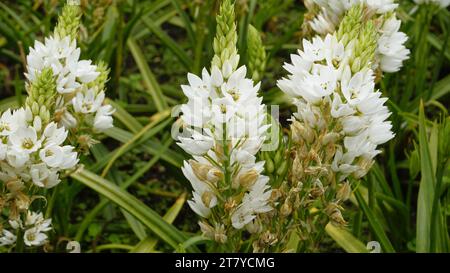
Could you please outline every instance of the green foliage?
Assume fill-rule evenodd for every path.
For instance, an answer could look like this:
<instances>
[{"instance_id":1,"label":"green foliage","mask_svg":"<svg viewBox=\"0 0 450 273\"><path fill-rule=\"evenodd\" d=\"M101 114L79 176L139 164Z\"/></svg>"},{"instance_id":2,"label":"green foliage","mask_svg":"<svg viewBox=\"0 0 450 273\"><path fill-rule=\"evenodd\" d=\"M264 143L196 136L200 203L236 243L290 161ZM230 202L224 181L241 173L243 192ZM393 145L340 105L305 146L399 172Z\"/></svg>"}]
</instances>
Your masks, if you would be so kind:
<instances>
[{"instance_id":1,"label":"green foliage","mask_svg":"<svg viewBox=\"0 0 450 273\"><path fill-rule=\"evenodd\" d=\"M199 251L206 242L199 235L196 216L186 204L191 188L179 169L187 156L174 142L170 135L170 109L186 100L179 85L186 84L186 72L199 73L203 67L210 68L210 60L221 68L224 58L242 53L240 64L247 64L254 80L262 80L261 93L266 104L280 105L280 122L285 125L293 110L274 82L283 75L282 65L300 46L300 29L305 9L298 1L245 1L249 6L238 5L242 10L233 11L232 0L216 1L212 0L198 1L177 0L123 1L81 1L81 7L72 6L62 9L63 17L57 24L55 35L70 35L82 49L84 57L103 62L100 80L107 88L109 101L114 107L115 128L108 130L100 143L91 148L91 156L82 156L83 171L68 175L55 192L53 207L55 231L50 239L54 251L66 251L58 242L62 238L75 239L81 243L82 251L147 252ZM345 206L344 217L349 220L346 229L327 226L328 241L317 247L317 251L330 252L340 251L365 252L367 242L377 240L385 252L449 252L450 180L449 158L450 152L450 123L448 115L450 92L450 11L443 9L438 11L422 5L415 14L407 14L413 7L412 1L401 1L402 30L410 37L408 44L412 57L397 74L385 74L377 86L389 100L387 104L393 113L390 118L396 137L381 148L382 152L367 177L354 188L352 198ZM52 109L51 98L55 83L44 70L35 83L23 89L25 56L35 40L50 34L62 5L54 1L9 1L0 5L0 111L21 106L27 91L30 96L25 103L40 113L34 102ZM340 25L338 35L348 41L359 36L360 66L366 66L374 51L372 25L360 23L363 16L360 6L347 12L352 15ZM271 179L280 180L285 176L283 164L288 164L289 155L276 151L262 152L260 157L266 161L266 170ZM296 247L298 238L293 236L289 246ZM281 142L279 150L286 150L287 142ZM79 24L81 34L75 37Z\"/></svg>"}]
</instances>

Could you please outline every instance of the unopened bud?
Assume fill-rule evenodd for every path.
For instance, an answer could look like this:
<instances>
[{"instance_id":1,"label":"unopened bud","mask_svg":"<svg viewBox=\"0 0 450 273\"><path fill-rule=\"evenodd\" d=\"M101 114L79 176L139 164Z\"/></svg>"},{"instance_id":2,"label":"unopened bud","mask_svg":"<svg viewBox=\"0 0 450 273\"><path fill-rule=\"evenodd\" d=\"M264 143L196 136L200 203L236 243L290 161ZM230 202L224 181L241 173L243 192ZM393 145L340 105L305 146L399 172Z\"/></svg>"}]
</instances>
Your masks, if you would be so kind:
<instances>
[{"instance_id":1,"label":"unopened bud","mask_svg":"<svg viewBox=\"0 0 450 273\"><path fill-rule=\"evenodd\" d=\"M201 197L202 201L203 202L205 206L209 208L212 200L215 196L212 192L208 191L205 191L202 195Z\"/></svg>"},{"instance_id":2,"label":"unopened bud","mask_svg":"<svg viewBox=\"0 0 450 273\"><path fill-rule=\"evenodd\" d=\"M195 175L202 181L207 181L208 179L208 173L211 168L211 166L210 166L196 162L198 161L193 160L189 160L189 163L191 166Z\"/></svg>"},{"instance_id":3,"label":"unopened bud","mask_svg":"<svg viewBox=\"0 0 450 273\"><path fill-rule=\"evenodd\" d=\"M205 237L210 239L214 239L214 228L206 222L200 221L198 223L200 228L202 232Z\"/></svg>"},{"instance_id":4,"label":"unopened bud","mask_svg":"<svg viewBox=\"0 0 450 273\"><path fill-rule=\"evenodd\" d=\"M292 211L292 206L287 202L286 202L281 206L280 210L280 214L285 217L290 215Z\"/></svg>"},{"instance_id":5,"label":"unopened bud","mask_svg":"<svg viewBox=\"0 0 450 273\"><path fill-rule=\"evenodd\" d=\"M328 133L324 136L323 136L322 140L322 144L325 145L330 144L328 143L333 143L339 138L339 134L335 132L330 132L332 133Z\"/></svg>"},{"instance_id":6,"label":"unopened bud","mask_svg":"<svg viewBox=\"0 0 450 273\"><path fill-rule=\"evenodd\" d=\"M256 234L261 232L263 228L258 218L256 218L256 219L250 222L245 226L248 232L252 234Z\"/></svg>"},{"instance_id":7,"label":"unopened bud","mask_svg":"<svg viewBox=\"0 0 450 273\"><path fill-rule=\"evenodd\" d=\"M227 240L227 236L225 232L225 228L223 224L216 224L214 232L214 240L217 242L221 243L225 243Z\"/></svg>"},{"instance_id":8,"label":"unopened bud","mask_svg":"<svg viewBox=\"0 0 450 273\"><path fill-rule=\"evenodd\" d=\"M270 200L272 202L274 202L278 200L282 195L282 193L280 189L273 189L271 193Z\"/></svg>"},{"instance_id":9,"label":"unopened bud","mask_svg":"<svg viewBox=\"0 0 450 273\"><path fill-rule=\"evenodd\" d=\"M233 210L237 205L236 199L235 201L233 198L229 198L224 204L224 208L225 212L229 212Z\"/></svg>"},{"instance_id":10,"label":"unopened bud","mask_svg":"<svg viewBox=\"0 0 450 273\"><path fill-rule=\"evenodd\" d=\"M307 141L305 142L309 144L313 142L314 138L314 134L311 129L305 126L299 122L295 120L291 126L292 136L292 138L294 142L299 142L302 140Z\"/></svg>"},{"instance_id":11,"label":"unopened bud","mask_svg":"<svg viewBox=\"0 0 450 273\"><path fill-rule=\"evenodd\" d=\"M347 181L343 183L342 183L338 191L337 192L337 199L344 201L348 200L350 197L352 190L351 192L351 187L349 183Z\"/></svg>"},{"instance_id":12,"label":"unopened bud","mask_svg":"<svg viewBox=\"0 0 450 273\"><path fill-rule=\"evenodd\" d=\"M318 179L314 182L313 187L310 192L310 194L313 198L317 198L323 195L325 191L323 186L320 180L319 181Z\"/></svg>"},{"instance_id":13,"label":"unopened bud","mask_svg":"<svg viewBox=\"0 0 450 273\"><path fill-rule=\"evenodd\" d=\"M248 189L252 186L254 185L254 184L257 180L259 176L259 173L255 170L253 169L239 176L239 183L243 188Z\"/></svg>"}]
</instances>

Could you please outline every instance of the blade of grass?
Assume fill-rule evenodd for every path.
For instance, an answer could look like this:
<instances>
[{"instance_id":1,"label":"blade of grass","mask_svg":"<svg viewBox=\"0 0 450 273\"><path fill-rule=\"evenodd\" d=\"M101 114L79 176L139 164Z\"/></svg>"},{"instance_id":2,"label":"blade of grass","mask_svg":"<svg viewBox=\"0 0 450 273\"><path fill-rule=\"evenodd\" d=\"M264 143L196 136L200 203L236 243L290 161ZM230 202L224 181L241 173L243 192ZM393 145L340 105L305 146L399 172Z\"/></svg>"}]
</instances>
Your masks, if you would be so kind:
<instances>
[{"instance_id":1,"label":"blade of grass","mask_svg":"<svg viewBox=\"0 0 450 273\"><path fill-rule=\"evenodd\" d=\"M395 251L384 230L380 222L375 215L375 214L368 206L366 202L360 192L360 189L356 189L354 193L356 198L359 205L369 222L369 224L384 250L386 252L390 253L395 252Z\"/></svg>"},{"instance_id":2,"label":"blade of grass","mask_svg":"<svg viewBox=\"0 0 450 273\"><path fill-rule=\"evenodd\" d=\"M184 193L179 196L175 202L164 215L163 218L167 223L172 224L180 212L186 201L186 193ZM136 247L129 251L132 253L147 253L154 252L154 249L158 242L158 239L152 238L146 238L141 240L141 242L136 245Z\"/></svg>"},{"instance_id":3,"label":"blade of grass","mask_svg":"<svg viewBox=\"0 0 450 273\"><path fill-rule=\"evenodd\" d=\"M164 221L159 215L132 195L105 179L97 175L86 170L81 170L71 174L72 178L82 183L106 197L127 211L139 220L160 238L174 248L178 247L188 239L187 236L173 226ZM191 247L188 251L198 251L195 247Z\"/></svg>"},{"instance_id":4,"label":"blade of grass","mask_svg":"<svg viewBox=\"0 0 450 273\"><path fill-rule=\"evenodd\" d=\"M161 157L161 155L165 153L168 148L173 141L170 137L162 146L157 154L145 165L141 168L132 176L122 184L121 183L120 188L126 190L130 186L136 181L158 162ZM79 241L81 240L85 230L87 229L89 225L94 219L97 214L109 203L109 199L105 199L100 202L86 215L85 215L83 220L79 226L76 235L75 240Z\"/></svg>"},{"instance_id":5,"label":"blade of grass","mask_svg":"<svg viewBox=\"0 0 450 273\"><path fill-rule=\"evenodd\" d=\"M140 138L145 134L152 128L161 121L170 115L170 110L167 110L157 115L159 116L143 128L128 141L120 147L116 153L115 153L102 172L101 177L105 177L111 167L118 158L129 149L129 147L135 143Z\"/></svg>"},{"instance_id":6,"label":"blade of grass","mask_svg":"<svg viewBox=\"0 0 450 273\"><path fill-rule=\"evenodd\" d=\"M421 169L421 178L417 203L416 236L416 252L429 252L431 245L431 223L432 207L434 195L435 177L433 173L432 161L431 160L427 137L423 102L421 101L419 109L419 150Z\"/></svg>"},{"instance_id":7,"label":"blade of grass","mask_svg":"<svg viewBox=\"0 0 450 273\"><path fill-rule=\"evenodd\" d=\"M134 136L127 131L116 127L106 130L105 134L123 143L125 143ZM178 153L172 150L167 150L167 152L161 156L162 159L177 168L181 168L184 157ZM158 149L161 145L160 141L153 140L149 140L142 144L142 148L147 152L153 155L157 153Z\"/></svg>"},{"instance_id":8,"label":"blade of grass","mask_svg":"<svg viewBox=\"0 0 450 273\"><path fill-rule=\"evenodd\" d=\"M171 0L171 1L181 18L183 22L189 39L192 46L193 48L196 43L195 35L192 27L192 23L189 18L188 14L183 10L180 4L179 0Z\"/></svg>"},{"instance_id":9,"label":"blade of grass","mask_svg":"<svg viewBox=\"0 0 450 273\"><path fill-rule=\"evenodd\" d=\"M149 30L159 38L163 44L175 54L186 69L191 69L193 64L192 60L191 60L183 49L169 36L159 27L155 25L152 21L146 18L141 19L144 23L149 29Z\"/></svg>"},{"instance_id":10,"label":"blade of grass","mask_svg":"<svg viewBox=\"0 0 450 273\"><path fill-rule=\"evenodd\" d=\"M115 110L114 114L113 114L115 118L121 121L128 129L134 133L135 133L139 132L142 128L143 126L131 115L119 104L107 98L106 100L105 98L105 102L113 106Z\"/></svg>"},{"instance_id":11,"label":"blade of grass","mask_svg":"<svg viewBox=\"0 0 450 273\"><path fill-rule=\"evenodd\" d=\"M338 227L330 223L328 223L325 228L325 230L330 237L340 246L347 252L350 253L368 253L368 251L363 243L353 236L350 232L343 228Z\"/></svg>"},{"instance_id":12,"label":"blade of grass","mask_svg":"<svg viewBox=\"0 0 450 273\"><path fill-rule=\"evenodd\" d=\"M148 92L152 97L154 101L156 107L158 111L162 111L168 108L168 105L163 95L160 87L154 75L150 69L141 50L136 43L133 38L130 37L127 42L128 48L129 48L140 71L143 77L144 83Z\"/></svg>"}]
</instances>

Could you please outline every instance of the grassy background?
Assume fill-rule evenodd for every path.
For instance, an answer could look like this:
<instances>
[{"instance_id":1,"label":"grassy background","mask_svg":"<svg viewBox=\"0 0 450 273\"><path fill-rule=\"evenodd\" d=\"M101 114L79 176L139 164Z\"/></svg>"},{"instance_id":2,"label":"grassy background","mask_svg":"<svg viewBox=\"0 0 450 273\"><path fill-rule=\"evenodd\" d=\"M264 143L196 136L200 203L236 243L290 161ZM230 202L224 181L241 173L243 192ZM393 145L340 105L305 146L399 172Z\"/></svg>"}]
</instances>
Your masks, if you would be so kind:
<instances>
[{"instance_id":1,"label":"grassy background","mask_svg":"<svg viewBox=\"0 0 450 273\"><path fill-rule=\"evenodd\" d=\"M204 66L208 67L212 56L212 44L218 0L156 0L148 1L126 0L82 0L83 24L78 42L82 50L82 57L105 61L111 68L107 94L115 108L115 128L108 131L101 143L93 147L90 155L82 158L85 170L62 183L52 192L56 197L52 205L55 230L51 246L56 251L64 251L64 240L79 240L83 251L174 251L198 251L197 218L185 203L190 193L190 186L181 173L180 166L187 155L175 145L170 135L170 127L174 121L170 116L170 108L185 101L180 85L186 83L186 72L199 73ZM352 246L374 240L379 241L384 252L437 251L449 251L450 178L449 173L449 143L450 127L448 115L450 86L450 11L424 7L412 13L413 1L400 1L398 15L403 21L402 29L410 38L407 46L413 52L401 71L392 75L386 74L378 86L389 100L396 137L384 146L384 150L369 174L359 185L345 211L345 216L349 221L347 233L328 231L331 236L317 251L350 251ZM283 124L291 112L288 101L275 86L276 80L285 74L280 67L300 45L303 16L305 9L301 1L287 0L238 0L236 10L238 18L239 44L242 65L246 63L246 35L249 22L261 32L268 56L266 72L263 78L261 94L266 104L279 104L282 110L281 119ZM42 40L52 29L64 1L48 0L1 0L0 5L0 111L20 105L25 97L24 78L25 56L36 39Z\"/></svg>"}]
</instances>

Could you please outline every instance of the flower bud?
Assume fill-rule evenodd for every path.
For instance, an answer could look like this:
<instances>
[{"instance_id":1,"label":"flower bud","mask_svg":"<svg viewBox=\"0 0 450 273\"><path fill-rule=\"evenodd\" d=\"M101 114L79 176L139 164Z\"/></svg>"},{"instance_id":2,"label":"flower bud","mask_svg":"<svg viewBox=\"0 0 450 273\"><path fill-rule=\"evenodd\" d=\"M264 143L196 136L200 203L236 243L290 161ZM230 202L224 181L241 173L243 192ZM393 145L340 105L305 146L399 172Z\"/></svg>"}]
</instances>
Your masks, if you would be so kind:
<instances>
[{"instance_id":1,"label":"flower bud","mask_svg":"<svg viewBox=\"0 0 450 273\"><path fill-rule=\"evenodd\" d=\"M285 217L290 215L292 211L292 206L287 202L286 202L281 206L280 210L280 214Z\"/></svg>"},{"instance_id":2,"label":"flower bud","mask_svg":"<svg viewBox=\"0 0 450 273\"><path fill-rule=\"evenodd\" d=\"M215 196L213 193L209 191L205 191L202 195L201 197L202 201L203 202L205 206L209 208L210 206L210 204L212 200Z\"/></svg>"},{"instance_id":3,"label":"flower bud","mask_svg":"<svg viewBox=\"0 0 450 273\"><path fill-rule=\"evenodd\" d=\"M261 223L257 217L256 219L255 219L247 224L245 227L249 233L254 234L260 233L261 232L263 228Z\"/></svg>"},{"instance_id":4,"label":"flower bud","mask_svg":"<svg viewBox=\"0 0 450 273\"><path fill-rule=\"evenodd\" d=\"M325 134L322 139L322 143L324 146L330 143L334 143L339 137L340 136L339 133L334 132L330 132L330 133Z\"/></svg>"},{"instance_id":5,"label":"flower bud","mask_svg":"<svg viewBox=\"0 0 450 273\"><path fill-rule=\"evenodd\" d=\"M350 184L349 184L347 180L346 182L342 183L338 191L336 196L338 200L345 201L349 199L351 195L352 192Z\"/></svg>"},{"instance_id":6,"label":"flower bud","mask_svg":"<svg viewBox=\"0 0 450 273\"><path fill-rule=\"evenodd\" d=\"M224 204L224 208L225 212L229 212L233 210L237 205L237 204L236 200L230 197Z\"/></svg>"},{"instance_id":7,"label":"flower bud","mask_svg":"<svg viewBox=\"0 0 450 273\"><path fill-rule=\"evenodd\" d=\"M251 188L253 185L257 180L259 176L259 173L255 170L253 169L239 176L239 183L242 187L246 189Z\"/></svg>"},{"instance_id":8,"label":"flower bud","mask_svg":"<svg viewBox=\"0 0 450 273\"><path fill-rule=\"evenodd\" d=\"M204 234L202 235L209 239L214 239L214 228L206 222L202 221L199 221L198 223L202 233Z\"/></svg>"},{"instance_id":9,"label":"flower bud","mask_svg":"<svg viewBox=\"0 0 450 273\"><path fill-rule=\"evenodd\" d=\"M325 191L323 186L320 180L318 179L313 183L313 187L310 192L310 195L315 199L323 195Z\"/></svg>"},{"instance_id":10,"label":"flower bud","mask_svg":"<svg viewBox=\"0 0 450 273\"><path fill-rule=\"evenodd\" d=\"M281 189L273 189L271 193L270 201L272 202L276 202L282 195L282 193Z\"/></svg>"},{"instance_id":11,"label":"flower bud","mask_svg":"<svg viewBox=\"0 0 450 273\"><path fill-rule=\"evenodd\" d=\"M314 138L314 134L312 131L312 129L303 125L299 122L295 120L291 126L292 134L292 138L294 142L299 142L302 140L309 144L313 142Z\"/></svg>"}]
</instances>

